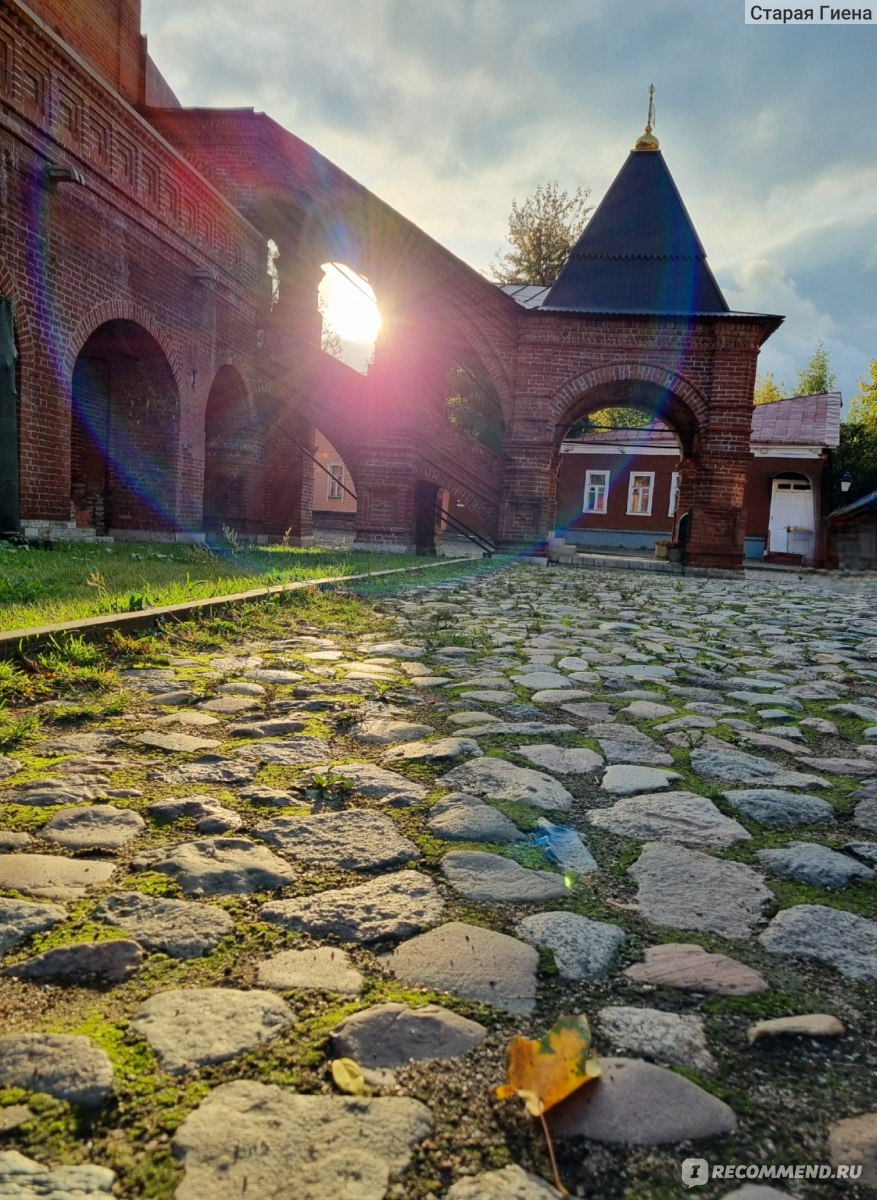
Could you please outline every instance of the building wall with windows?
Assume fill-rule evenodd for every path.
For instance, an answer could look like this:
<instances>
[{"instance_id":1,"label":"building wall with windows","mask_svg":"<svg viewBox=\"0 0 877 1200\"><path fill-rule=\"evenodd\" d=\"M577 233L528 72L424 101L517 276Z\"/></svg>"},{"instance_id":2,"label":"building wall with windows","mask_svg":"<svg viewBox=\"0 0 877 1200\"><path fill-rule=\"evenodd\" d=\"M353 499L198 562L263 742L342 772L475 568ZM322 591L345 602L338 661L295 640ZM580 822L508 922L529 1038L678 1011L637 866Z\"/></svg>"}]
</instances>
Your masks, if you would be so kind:
<instances>
[{"instance_id":1,"label":"building wall with windows","mask_svg":"<svg viewBox=\"0 0 877 1200\"><path fill-rule=\"evenodd\" d=\"M318 429L314 435L313 454L317 461L313 465L314 520L316 524L332 526L337 525L353 527L358 502L344 488L356 493L349 469L335 447Z\"/></svg>"},{"instance_id":2,"label":"building wall with windows","mask_svg":"<svg viewBox=\"0 0 877 1200\"><path fill-rule=\"evenodd\" d=\"M678 487L678 473L674 471L681 455L671 434L668 444L653 448L634 445L623 446L591 445L568 442L563 444L558 476L556 533L570 542L585 545L649 550L657 540L672 538L676 494Z\"/></svg>"}]
</instances>

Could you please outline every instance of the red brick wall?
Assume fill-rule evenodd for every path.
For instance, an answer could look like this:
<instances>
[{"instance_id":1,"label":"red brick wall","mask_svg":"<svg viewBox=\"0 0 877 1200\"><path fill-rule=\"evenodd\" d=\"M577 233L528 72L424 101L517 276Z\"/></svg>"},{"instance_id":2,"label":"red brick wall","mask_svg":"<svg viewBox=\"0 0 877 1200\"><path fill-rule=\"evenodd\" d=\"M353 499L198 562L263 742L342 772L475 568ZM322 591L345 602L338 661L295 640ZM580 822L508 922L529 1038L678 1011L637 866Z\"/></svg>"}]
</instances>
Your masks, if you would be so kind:
<instances>
[{"instance_id":1,"label":"red brick wall","mask_svg":"<svg viewBox=\"0 0 877 1200\"><path fill-rule=\"evenodd\" d=\"M139 481L144 493L160 485L164 496L162 524L197 530L200 526L204 443L204 408L210 383L222 362L237 361L252 392L257 370L256 331L265 305L263 239L150 130L131 108L53 49L27 14L12 5L0 11L0 197L4 218L0 231L3 292L13 297L21 355L20 446L22 519L65 523L71 519L71 387L76 358L92 334L109 320L128 320L146 330L162 353L165 377L160 398L141 382L131 387L130 414L144 452L160 451L165 460L159 484L154 474ZM130 493L129 484L119 480L115 489L129 528L150 516ZM48 182L48 163L69 164L83 181ZM78 20L86 6L58 5L56 16ZM178 410L169 423L170 393Z\"/></svg>"},{"instance_id":2,"label":"red brick wall","mask_svg":"<svg viewBox=\"0 0 877 1200\"><path fill-rule=\"evenodd\" d=\"M31 0L30 8L98 73L132 103L142 102L144 53L140 31L140 0Z\"/></svg>"}]
</instances>

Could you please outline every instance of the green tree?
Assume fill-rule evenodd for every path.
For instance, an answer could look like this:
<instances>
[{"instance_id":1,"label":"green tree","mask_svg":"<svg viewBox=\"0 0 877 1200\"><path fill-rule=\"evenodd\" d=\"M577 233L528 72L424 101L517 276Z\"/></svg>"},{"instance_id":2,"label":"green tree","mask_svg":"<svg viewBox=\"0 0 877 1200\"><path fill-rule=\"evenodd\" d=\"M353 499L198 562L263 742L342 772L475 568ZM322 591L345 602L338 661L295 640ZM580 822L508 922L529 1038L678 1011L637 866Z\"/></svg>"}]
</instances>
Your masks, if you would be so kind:
<instances>
[{"instance_id":1,"label":"green tree","mask_svg":"<svg viewBox=\"0 0 877 1200\"><path fill-rule=\"evenodd\" d=\"M840 444L832 456L832 505L838 507L851 503L877 490L877 429L863 421L846 419L840 425ZM849 491L844 495L840 489L840 478L847 473L852 481Z\"/></svg>"},{"instance_id":2,"label":"green tree","mask_svg":"<svg viewBox=\"0 0 877 1200\"><path fill-rule=\"evenodd\" d=\"M836 389L836 375L830 368L829 353L821 340L819 340L805 367L798 371L796 381L796 394L800 396L830 393Z\"/></svg>"},{"instance_id":3,"label":"green tree","mask_svg":"<svg viewBox=\"0 0 877 1200\"><path fill-rule=\"evenodd\" d=\"M778 401L785 398L788 394L784 383L777 384L771 372L766 372L763 376L759 376L756 381L754 396L754 405L761 405Z\"/></svg>"},{"instance_id":4,"label":"green tree","mask_svg":"<svg viewBox=\"0 0 877 1200\"><path fill-rule=\"evenodd\" d=\"M873 359L869 366L869 378L858 380L857 393L852 397L848 420L852 422L860 422L872 431L872 436L877 437L877 359Z\"/></svg>"},{"instance_id":5,"label":"green tree","mask_svg":"<svg viewBox=\"0 0 877 1200\"><path fill-rule=\"evenodd\" d=\"M565 437L572 439L586 437L591 434L605 433L614 430L626 430L646 428L657 418L639 409L620 407L594 411L575 423Z\"/></svg>"},{"instance_id":6,"label":"green tree","mask_svg":"<svg viewBox=\"0 0 877 1200\"><path fill-rule=\"evenodd\" d=\"M550 286L556 281L582 231L593 208L587 201L591 190L579 188L571 195L555 181L539 185L533 194L520 204L513 199L509 220L508 241L512 249L495 254L496 262L490 268L491 275L497 282Z\"/></svg>"},{"instance_id":7,"label":"green tree","mask_svg":"<svg viewBox=\"0 0 877 1200\"><path fill-rule=\"evenodd\" d=\"M341 337L328 321L328 302L320 295L318 301L318 310L321 316L322 322L320 349L336 358L343 359L344 351Z\"/></svg>"},{"instance_id":8,"label":"green tree","mask_svg":"<svg viewBox=\"0 0 877 1200\"><path fill-rule=\"evenodd\" d=\"M462 432L475 438L497 452L501 452L504 435L504 424L500 402L487 377L475 367L467 364L457 363L449 370L446 395L448 421Z\"/></svg>"}]
</instances>

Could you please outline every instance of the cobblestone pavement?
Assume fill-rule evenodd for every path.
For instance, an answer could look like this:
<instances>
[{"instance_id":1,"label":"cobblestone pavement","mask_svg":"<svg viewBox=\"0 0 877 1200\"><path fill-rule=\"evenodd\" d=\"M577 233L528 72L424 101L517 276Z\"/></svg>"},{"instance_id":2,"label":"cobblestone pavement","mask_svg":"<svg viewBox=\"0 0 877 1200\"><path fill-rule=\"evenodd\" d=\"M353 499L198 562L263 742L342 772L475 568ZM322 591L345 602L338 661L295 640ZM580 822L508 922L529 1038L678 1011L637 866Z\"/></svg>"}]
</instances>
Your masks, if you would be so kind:
<instances>
[{"instance_id":1,"label":"cobblestone pavement","mask_svg":"<svg viewBox=\"0 0 877 1200\"><path fill-rule=\"evenodd\" d=\"M384 603L392 632L351 640L338 629L308 628L124 673L134 703L125 715L80 725L0 759L0 939L4 1036L0 1040L0 1198L138 1196L207 1200L547 1198L555 1193L540 1130L517 1103L495 1100L510 1036L538 1036L563 1012L589 1015L604 1075L551 1113L561 1173L572 1193L611 1200L663 1200L682 1195L681 1161L863 1167L858 1183L713 1181L692 1194L710 1197L877 1195L877 1003L877 581L781 577L730 582L575 572L524 565L463 583L424 587ZM327 1064L344 1056L363 1068L368 1096L341 1095L333 1086Z\"/></svg>"}]
</instances>

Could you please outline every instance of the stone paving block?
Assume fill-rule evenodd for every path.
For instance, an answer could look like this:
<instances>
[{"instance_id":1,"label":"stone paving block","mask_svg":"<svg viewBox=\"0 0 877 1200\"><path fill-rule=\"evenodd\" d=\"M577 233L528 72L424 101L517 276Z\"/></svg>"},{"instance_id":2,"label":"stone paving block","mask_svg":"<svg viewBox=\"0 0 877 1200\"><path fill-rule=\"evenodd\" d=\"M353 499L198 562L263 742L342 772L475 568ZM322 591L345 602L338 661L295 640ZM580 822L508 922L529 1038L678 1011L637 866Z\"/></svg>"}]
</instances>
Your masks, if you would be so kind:
<instances>
[{"instance_id":1,"label":"stone paving block","mask_svg":"<svg viewBox=\"0 0 877 1200\"><path fill-rule=\"evenodd\" d=\"M249 1080L238 1080L215 1087L174 1133L173 1148L185 1171L174 1200L237 1200L251 1193L253 1200L277 1194L278 1180L289 1180L296 1200L324 1200L349 1196L353 1200L385 1200L390 1176L401 1172L409 1162L415 1146L430 1134L433 1122L428 1108L417 1100L396 1096L376 1098L300 1095L280 1087Z\"/></svg>"},{"instance_id":2,"label":"stone paving block","mask_svg":"<svg viewBox=\"0 0 877 1200\"><path fill-rule=\"evenodd\" d=\"M24 1033L0 1039L0 1083L9 1087L44 1093L83 1107L95 1108L101 1106L109 1094L113 1080L113 1068L108 1056L85 1036L57 1034Z\"/></svg>"},{"instance_id":3,"label":"stone paving block","mask_svg":"<svg viewBox=\"0 0 877 1200\"><path fill-rule=\"evenodd\" d=\"M88 859L75 859L54 855L45 855L22 853L0 854L0 888L16 890L26 895L53 900L77 900L83 898L89 888L106 882L111 878L117 867L111 862Z\"/></svg>"},{"instance_id":4,"label":"stone paving block","mask_svg":"<svg viewBox=\"0 0 877 1200\"><path fill-rule=\"evenodd\" d=\"M373 870L397 867L422 857L417 846L402 834L392 819L380 813L367 810L348 810L301 817L278 817L256 826L253 831L255 836L275 847L280 853L294 861L315 867L333 866L354 870Z\"/></svg>"},{"instance_id":5,"label":"stone paving block","mask_svg":"<svg viewBox=\"0 0 877 1200\"><path fill-rule=\"evenodd\" d=\"M303 931L314 937L332 936L352 942L365 943L408 937L439 921L444 910L444 901L429 877L416 871L401 871L379 877L366 883L347 888L333 889L298 899L269 902L262 906L259 914L261 919L294 931Z\"/></svg>"},{"instance_id":6,"label":"stone paving block","mask_svg":"<svg viewBox=\"0 0 877 1200\"><path fill-rule=\"evenodd\" d=\"M644 1146L693 1141L733 1133L738 1121L730 1107L685 1078L667 1069L631 1058L601 1058L602 1076L550 1111L549 1126L557 1137L576 1136L607 1144Z\"/></svg>"},{"instance_id":7,"label":"stone paving block","mask_svg":"<svg viewBox=\"0 0 877 1200\"><path fill-rule=\"evenodd\" d=\"M171 1074L183 1074L196 1068L224 1061L275 1037L294 1021L293 1013L286 1004L271 992L255 989L247 991L218 987L177 989L156 993L142 1004L131 1023L134 1032L147 1040L157 1056L162 1069Z\"/></svg>"},{"instance_id":8,"label":"stone paving block","mask_svg":"<svg viewBox=\"0 0 877 1200\"><path fill-rule=\"evenodd\" d=\"M491 901L501 903L538 903L566 897L567 889L563 876L550 871L529 869L508 858L483 852L459 850L446 853L441 861L441 870L452 887L467 899Z\"/></svg>"},{"instance_id":9,"label":"stone paving block","mask_svg":"<svg viewBox=\"0 0 877 1200\"><path fill-rule=\"evenodd\" d=\"M572 794L549 775L527 768L518 767L506 760L491 757L465 763L451 770L437 781L440 785L452 790L464 791L489 800L514 802L545 810L568 811L572 802Z\"/></svg>"},{"instance_id":10,"label":"stone paving block","mask_svg":"<svg viewBox=\"0 0 877 1200\"><path fill-rule=\"evenodd\" d=\"M396 1068L412 1060L449 1059L465 1054L484 1040L488 1030L480 1024L435 1004L414 1008L397 1002L373 1006L344 1019L331 1033L333 1051L336 1057L350 1057L361 1066L371 1068Z\"/></svg>"},{"instance_id":11,"label":"stone paving block","mask_svg":"<svg viewBox=\"0 0 877 1200\"><path fill-rule=\"evenodd\" d=\"M538 953L531 947L505 934L459 922L451 922L404 942L385 958L385 964L397 977L409 983L451 993L464 998L487 1004L513 1014L529 1014L535 1006Z\"/></svg>"},{"instance_id":12,"label":"stone paving block","mask_svg":"<svg viewBox=\"0 0 877 1200\"><path fill-rule=\"evenodd\" d=\"M655 924L685 929L709 931L731 938L744 938L750 935L764 908L773 896L758 873L744 864L720 860L696 850L670 843L656 842L645 845L640 857L627 872L638 882L638 898L641 916Z\"/></svg>"}]
</instances>

